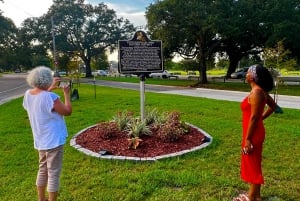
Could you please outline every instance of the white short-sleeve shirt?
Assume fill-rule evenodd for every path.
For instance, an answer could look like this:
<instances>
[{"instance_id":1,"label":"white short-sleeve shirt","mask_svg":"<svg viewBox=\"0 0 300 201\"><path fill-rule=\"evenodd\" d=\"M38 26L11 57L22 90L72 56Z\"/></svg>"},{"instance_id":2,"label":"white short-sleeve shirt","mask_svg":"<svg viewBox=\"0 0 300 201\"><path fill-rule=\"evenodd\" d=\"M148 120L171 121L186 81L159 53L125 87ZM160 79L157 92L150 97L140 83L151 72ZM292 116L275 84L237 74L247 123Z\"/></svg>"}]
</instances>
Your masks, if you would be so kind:
<instances>
[{"instance_id":1,"label":"white short-sleeve shirt","mask_svg":"<svg viewBox=\"0 0 300 201\"><path fill-rule=\"evenodd\" d=\"M64 117L53 110L54 106L54 101L60 97L53 92L43 91L41 93L34 95L30 94L29 89L25 93L23 101L23 106L25 109L27 111L31 126L34 140L34 148L38 150L46 150L51 149L57 147L66 143L66 139L68 134L65 122Z\"/></svg>"}]
</instances>

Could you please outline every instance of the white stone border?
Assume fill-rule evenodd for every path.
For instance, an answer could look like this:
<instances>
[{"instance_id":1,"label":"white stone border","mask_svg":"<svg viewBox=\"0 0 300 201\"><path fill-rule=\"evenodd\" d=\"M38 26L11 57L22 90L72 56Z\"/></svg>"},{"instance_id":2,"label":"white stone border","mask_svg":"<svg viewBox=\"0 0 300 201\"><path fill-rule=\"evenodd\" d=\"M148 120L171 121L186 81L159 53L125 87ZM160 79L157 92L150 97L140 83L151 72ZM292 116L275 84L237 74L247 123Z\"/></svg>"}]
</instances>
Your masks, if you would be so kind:
<instances>
[{"instance_id":1,"label":"white stone border","mask_svg":"<svg viewBox=\"0 0 300 201\"><path fill-rule=\"evenodd\" d=\"M158 156L154 157L142 157L144 158L138 157L121 156L107 155L102 155L100 154L84 148L77 144L76 143L76 139L78 135L79 135L88 129L93 127L96 125L93 125L84 129L80 131L72 137L70 141L70 145L79 151L84 153L87 155L98 158L107 159L127 160L138 161L155 161L167 158L178 156L204 148L208 146L212 143L213 139L210 135L203 130L191 124L187 123L186 124L198 130L204 135L211 140L208 141L210 142L206 142L198 146L194 147L193 148L177 152Z\"/></svg>"}]
</instances>

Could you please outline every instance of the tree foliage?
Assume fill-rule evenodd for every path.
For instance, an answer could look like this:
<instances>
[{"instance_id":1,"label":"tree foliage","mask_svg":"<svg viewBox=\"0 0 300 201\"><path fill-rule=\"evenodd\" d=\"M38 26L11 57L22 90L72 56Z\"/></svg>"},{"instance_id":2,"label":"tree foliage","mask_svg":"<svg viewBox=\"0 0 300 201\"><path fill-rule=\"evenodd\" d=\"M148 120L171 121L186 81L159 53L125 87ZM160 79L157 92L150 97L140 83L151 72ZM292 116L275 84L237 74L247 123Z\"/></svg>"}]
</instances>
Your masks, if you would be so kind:
<instances>
[{"instance_id":1,"label":"tree foliage","mask_svg":"<svg viewBox=\"0 0 300 201\"><path fill-rule=\"evenodd\" d=\"M216 3L216 15L215 26L218 34L220 38L221 43L219 51L224 51L228 55L230 62L229 67L227 73L227 77L229 77L231 73L235 71L239 61L244 57L251 55L255 55L261 52L264 45L268 38L271 34L270 26L270 22L265 19L266 11L266 1L257 1L241 0L235 1L221 0L217 0Z\"/></svg>"},{"instance_id":2,"label":"tree foliage","mask_svg":"<svg viewBox=\"0 0 300 201\"><path fill-rule=\"evenodd\" d=\"M5 17L0 13L0 62L0 66L1 66L6 70L13 67L18 64L15 61L15 56L14 52L16 44L17 34L17 29L11 19Z\"/></svg>"},{"instance_id":3,"label":"tree foliage","mask_svg":"<svg viewBox=\"0 0 300 201\"><path fill-rule=\"evenodd\" d=\"M54 0L54 4L50 8L48 12L42 18L44 38L43 44L50 44L52 39L51 35L52 25L50 19L53 19L56 47L58 52L77 52L79 56L85 64L87 77L91 77L91 66L90 66L92 58L99 56L108 49L112 51L116 48L117 41L124 38L128 39L132 36L135 29L133 25L129 21L122 18L117 18L115 11L108 8L105 4L101 3L97 5L85 4L83 0Z\"/></svg>"},{"instance_id":4,"label":"tree foliage","mask_svg":"<svg viewBox=\"0 0 300 201\"><path fill-rule=\"evenodd\" d=\"M42 31L40 23L39 18L33 17L31 18L27 18L27 19L23 21L22 26L19 30L18 35L18 43L16 51L17 55L18 55L20 64L27 67L27 69L30 69L30 67L35 66L43 65L50 66L50 59L48 56L47 52L49 49L49 44L47 44L43 43L42 35Z\"/></svg>"},{"instance_id":5,"label":"tree foliage","mask_svg":"<svg viewBox=\"0 0 300 201\"><path fill-rule=\"evenodd\" d=\"M197 70L200 71L200 79L203 83L207 82L206 69L213 65L215 55L226 55L229 60L227 75L228 76L245 60L257 62L262 51L266 49L265 53L269 50L277 47L278 42L282 41L284 48L289 51L280 65L290 69L295 68L296 63L300 64L300 22L300 9L299 0L287 0L283 1L271 0L252 1L246 0L191 0L187 1L181 0L157 0L146 9L149 33L153 39L162 40L165 59L169 59L176 53L187 59L193 59L198 62ZM78 55L86 67L86 76L91 76L91 64L102 61L104 52L114 50L117 46L117 40L131 38L136 29L127 19L117 18L115 11L110 9L103 3L96 5L86 4L84 0L54 0L48 12L38 18L29 18L24 21L19 29L16 28L11 19L4 17L0 9L0 64L1 68L13 69L17 66L26 66L30 68L36 65L50 65L53 60L53 53L54 46L52 32L55 36L56 54L59 61L59 68L64 70L70 65L64 62L66 56ZM268 65L273 65L269 61L264 62ZM51 18L53 18L54 26L52 27ZM70 62L75 58L69 58Z\"/></svg>"},{"instance_id":6,"label":"tree foliage","mask_svg":"<svg viewBox=\"0 0 300 201\"><path fill-rule=\"evenodd\" d=\"M227 76L229 76L237 67L240 61L244 58L249 58L254 61L260 58L257 56L267 47L272 47L279 41L283 40L286 47L291 48L291 55L295 55L299 58L299 31L300 8L298 0L288 0L284 1L266 0L259 1L239 0L190 1L176 0L166 0L162 1L158 1L147 8L146 16L150 33L156 37L162 39L164 43L165 52L168 56L175 52L190 57L196 56L200 62L199 69L202 75L201 80L204 84L205 81L206 61L213 61L214 53L226 53L230 61Z\"/></svg>"},{"instance_id":7,"label":"tree foliage","mask_svg":"<svg viewBox=\"0 0 300 201\"><path fill-rule=\"evenodd\" d=\"M273 68L282 69L283 67L287 70L296 70L296 62L291 56L291 51L284 48L283 41L279 41L275 47L273 48L265 48L264 51L264 57L265 65L271 68Z\"/></svg>"},{"instance_id":8,"label":"tree foliage","mask_svg":"<svg viewBox=\"0 0 300 201\"><path fill-rule=\"evenodd\" d=\"M164 1L159 1L155 4L151 4L146 11L146 17L148 21L148 27L150 32L153 36L153 38L159 38L163 40L164 50L164 54L170 55L175 52L186 58L196 58L199 64L198 69L200 73L200 82L205 83L207 82L206 68L206 61L210 59L218 43L212 22L214 17L212 10L214 1L206 0L192 0L188 1L176 0L166 0Z\"/></svg>"},{"instance_id":9,"label":"tree foliage","mask_svg":"<svg viewBox=\"0 0 300 201\"><path fill-rule=\"evenodd\" d=\"M91 62L96 61L105 54L106 51L112 51L117 48L117 40L130 39L135 31L135 27L126 19L122 18L118 18L114 10L108 8L103 2L96 5L86 4L84 0L54 0L52 5L47 12L42 17L36 18L27 18L22 24L18 34L14 29L12 21L0 15L0 45L8 49L11 45L12 38L17 37L15 45L14 53L18 55L18 62L30 67L34 64L44 64L47 56L53 61L54 56L58 62L58 69L63 70L67 70L68 62L65 57L68 56L72 57L76 52L76 58L79 56L85 65L87 78L91 76ZM6 59L1 56L1 60ZM71 61L73 58L69 58Z\"/></svg>"},{"instance_id":10,"label":"tree foliage","mask_svg":"<svg viewBox=\"0 0 300 201\"><path fill-rule=\"evenodd\" d=\"M266 46L269 47L275 47L279 41L282 41L284 47L290 50L292 55L300 58L300 42L299 44L300 38L300 4L299 0L289 0L281 1L269 0L268 6L266 8L268 11L267 16L268 20L272 22L272 35L268 39Z\"/></svg>"}]
</instances>

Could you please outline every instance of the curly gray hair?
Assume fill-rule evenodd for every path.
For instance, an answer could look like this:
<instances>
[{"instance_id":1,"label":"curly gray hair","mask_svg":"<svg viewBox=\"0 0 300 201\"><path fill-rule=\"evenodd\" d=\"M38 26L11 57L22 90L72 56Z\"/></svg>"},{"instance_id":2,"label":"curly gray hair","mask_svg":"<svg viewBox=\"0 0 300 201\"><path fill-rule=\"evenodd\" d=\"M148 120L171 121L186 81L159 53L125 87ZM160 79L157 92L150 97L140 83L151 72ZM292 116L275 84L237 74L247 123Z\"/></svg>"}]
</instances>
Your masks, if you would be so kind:
<instances>
[{"instance_id":1,"label":"curly gray hair","mask_svg":"<svg viewBox=\"0 0 300 201\"><path fill-rule=\"evenodd\" d=\"M52 72L50 68L43 66L37 66L39 67L35 67L33 70L32 69L28 75L26 80L27 80L28 85L34 88L37 87L37 88L46 89L52 84L53 80Z\"/></svg>"}]
</instances>

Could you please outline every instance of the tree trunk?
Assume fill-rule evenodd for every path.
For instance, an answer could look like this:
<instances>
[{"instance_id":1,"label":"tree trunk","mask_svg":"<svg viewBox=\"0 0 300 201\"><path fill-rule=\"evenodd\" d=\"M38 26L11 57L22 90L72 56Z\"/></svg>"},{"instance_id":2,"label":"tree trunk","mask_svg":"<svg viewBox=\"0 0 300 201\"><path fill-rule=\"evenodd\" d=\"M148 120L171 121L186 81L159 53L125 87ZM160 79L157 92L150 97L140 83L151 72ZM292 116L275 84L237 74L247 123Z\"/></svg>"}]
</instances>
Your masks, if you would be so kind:
<instances>
[{"instance_id":1,"label":"tree trunk","mask_svg":"<svg viewBox=\"0 0 300 201\"><path fill-rule=\"evenodd\" d=\"M207 81L206 64L206 59L204 51L201 47L200 50L200 51L198 55L198 60L200 65L199 66L200 70L199 68L200 76L199 83L202 84L207 84L208 80Z\"/></svg>"},{"instance_id":2,"label":"tree trunk","mask_svg":"<svg viewBox=\"0 0 300 201\"><path fill-rule=\"evenodd\" d=\"M243 56L235 54L231 54L227 56L229 56L229 67L227 71L226 78L230 78L230 75L234 72L235 72L238 66L239 61L243 58L241 57Z\"/></svg>"},{"instance_id":3,"label":"tree trunk","mask_svg":"<svg viewBox=\"0 0 300 201\"><path fill-rule=\"evenodd\" d=\"M205 59L203 59L200 64L200 80L199 80L201 84L206 84L208 82L207 78L206 67L206 63Z\"/></svg>"},{"instance_id":4,"label":"tree trunk","mask_svg":"<svg viewBox=\"0 0 300 201\"><path fill-rule=\"evenodd\" d=\"M82 59L84 62L85 66L86 76L84 77L88 78L93 76L92 75L90 63L91 60L89 58L85 57L82 58Z\"/></svg>"}]
</instances>

